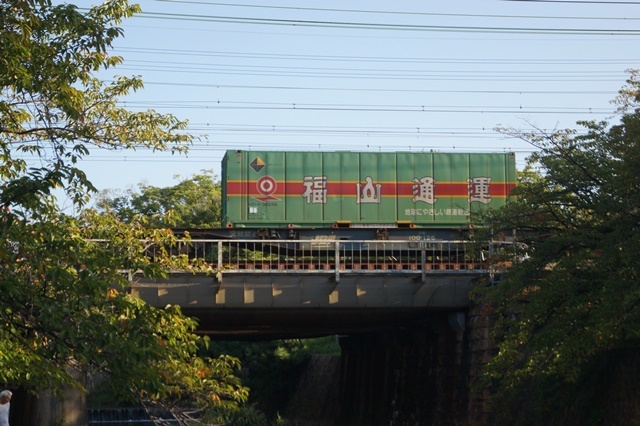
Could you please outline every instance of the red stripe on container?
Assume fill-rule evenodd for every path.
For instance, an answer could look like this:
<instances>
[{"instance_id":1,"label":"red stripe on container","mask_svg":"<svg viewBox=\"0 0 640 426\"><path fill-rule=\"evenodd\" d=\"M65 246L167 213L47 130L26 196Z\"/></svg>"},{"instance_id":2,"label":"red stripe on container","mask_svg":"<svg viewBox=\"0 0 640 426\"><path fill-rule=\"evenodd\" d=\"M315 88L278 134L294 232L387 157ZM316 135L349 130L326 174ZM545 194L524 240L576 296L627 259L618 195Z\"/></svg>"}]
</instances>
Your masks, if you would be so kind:
<instances>
[{"instance_id":1,"label":"red stripe on container","mask_svg":"<svg viewBox=\"0 0 640 426\"><path fill-rule=\"evenodd\" d=\"M467 183L454 182L436 182L434 186L435 197L445 197L449 196L458 197L466 197L469 193L469 188ZM243 195L256 196L264 195L257 190L255 179L247 182L237 181L227 181L226 192L228 196L239 196ZM382 185L382 195L385 197L413 197L413 182L407 183L401 183L397 185L385 181ZM357 194L357 184L353 182L343 182L331 183L327 182L326 186L327 196L348 196L355 197ZM277 182L277 186L274 192L270 195L278 197L282 197L286 195L290 196L304 193L306 188L301 181L290 181L285 183L281 182ZM512 182L500 182L490 184L489 192L491 196L498 197L506 197L515 188L516 184Z\"/></svg>"}]
</instances>

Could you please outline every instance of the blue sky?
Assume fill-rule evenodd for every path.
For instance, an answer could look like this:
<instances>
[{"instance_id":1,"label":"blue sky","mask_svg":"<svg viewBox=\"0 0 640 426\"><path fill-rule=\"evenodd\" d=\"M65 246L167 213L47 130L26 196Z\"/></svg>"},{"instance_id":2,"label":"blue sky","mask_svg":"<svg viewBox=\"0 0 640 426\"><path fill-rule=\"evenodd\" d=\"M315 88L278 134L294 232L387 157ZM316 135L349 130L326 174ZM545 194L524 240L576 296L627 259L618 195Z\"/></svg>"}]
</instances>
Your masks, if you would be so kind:
<instances>
[{"instance_id":1,"label":"blue sky","mask_svg":"<svg viewBox=\"0 0 640 426\"><path fill-rule=\"evenodd\" d=\"M577 119L603 120L615 113L611 101L627 79L626 69L639 67L640 5L615 2L497 1L277 1L258 0L239 2L141 0L142 14L122 23L126 35L115 43L114 52L126 60L114 73L142 76L146 88L122 101L125 106L138 110L150 108L190 120L189 131L202 137L186 156L157 155L147 151L106 153L94 152L82 165L98 189L126 189L142 182L156 186L167 186L208 168L219 174L221 159L227 149L394 151L489 152L515 151L520 168L533 148L524 141L507 138L494 130L498 126L549 131L576 127Z\"/></svg>"}]
</instances>

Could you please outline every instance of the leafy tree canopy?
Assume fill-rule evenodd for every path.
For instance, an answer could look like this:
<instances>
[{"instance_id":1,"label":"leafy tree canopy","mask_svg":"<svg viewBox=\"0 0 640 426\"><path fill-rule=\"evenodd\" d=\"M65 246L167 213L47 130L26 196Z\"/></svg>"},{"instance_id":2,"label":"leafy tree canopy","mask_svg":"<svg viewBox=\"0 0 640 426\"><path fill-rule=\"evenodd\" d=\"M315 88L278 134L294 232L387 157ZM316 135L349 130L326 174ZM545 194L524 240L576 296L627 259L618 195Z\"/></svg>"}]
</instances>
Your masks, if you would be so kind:
<instances>
[{"instance_id":1,"label":"leafy tree canopy","mask_svg":"<svg viewBox=\"0 0 640 426\"><path fill-rule=\"evenodd\" d=\"M128 277L121 271L142 271L150 277L162 276L166 268L177 261L161 251L152 260L145 255L150 244L159 247L173 239L169 232L150 229L143 220L125 224L110 214L100 215L89 210L74 218L63 214L50 194L53 189L62 189L79 209L94 189L78 165L94 149L138 149L185 151L194 137L183 132L187 122L151 111L131 112L118 106L118 98L143 87L139 78L120 77L108 84L95 77L98 70L118 65L122 59L107 53L113 41L123 33L117 24L140 9L127 4L127 0L110 0L83 13L71 4L52 5L50 0L5 0L0 6L0 210L0 383L36 390L61 391L66 385L77 384L69 373L71 369L108 375L115 392L128 398L179 401L185 398L211 404L232 403L245 400L247 392L232 374L237 362L229 357L206 360L195 355L208 341L194 334L196 322L183 316L178 308L154 309L123 292Z\"/></svg>"},{"instance_id":2,"label":"leafy tree canopy","mask_svg":"<svg viewBox=\"0 0 640 426\"><path fill-rule=\"evenodd\" d=\"M512 130L503 130L534 145L538 150L528 159L529 165L520 178L515 200L491 218L490 229L510 234L514 229L521 249L510 260L517 260L505 279L495 286L479 289L475 296L478 302L494 306L499 317L496 334L499 351L489 365L488 375L498 388L498 399L502 400L535 383L572 383L582 377L589 366L612 349L639 345L640 341L640 196L640 85L637 72L632 71L631 76L615 101L619 107L619 123L587 121L580 122L587 132L568 130L547 134L540 132L525 133ZM545 407L540 406L538 411L544 416Z\"/></svg>"},{"instance_id":3,"label":"leafy tree canopy","mask_svg":"<svg viewBox=\"0 0 640 426\"><path fill-rule=\"evenodd\" d=\"M210 171L203 171L187 179L183 179L176 185L164 188L152 186L143 183L139 184L139 191L129 190L124 191L112 190L105 190L100 193L96 205L100 211L113 211L122 221L131 222L138 214L146 217L152 227L216 228L221 226L221 190L220 183Z\"/></svg>"}]
</instances>

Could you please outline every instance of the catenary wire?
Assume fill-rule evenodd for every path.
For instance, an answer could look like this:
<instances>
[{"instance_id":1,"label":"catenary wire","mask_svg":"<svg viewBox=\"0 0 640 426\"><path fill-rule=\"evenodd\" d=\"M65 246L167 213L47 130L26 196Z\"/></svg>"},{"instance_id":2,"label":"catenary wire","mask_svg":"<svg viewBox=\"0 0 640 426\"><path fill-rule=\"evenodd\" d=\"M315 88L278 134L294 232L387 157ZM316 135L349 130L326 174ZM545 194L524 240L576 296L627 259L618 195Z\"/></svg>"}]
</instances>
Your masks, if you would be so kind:
<instances>
[{"instance_id":1,"label":"catenary wire","mask_svg":"<svg viewBox=\"0 0 640 426\"><path fill-rule=\"evenodd\" d=\"M305 11L324 12L354 13L373 14L396 15L425 16L434 16L484 18L500 18L511 19L515 18L536 19L588 20L634 20L639 18L619 18L597 17L556 16L530 15L515 15L481 14L449 13L421 12L411 12L403 11L348 9L326 8L320 8L265 5L248 4L226 3L189 0L155 0L156 2L186 4L196 4L200 5L266 9ZM637 4L634 2L618 2L621 4ZM603 2L602 3L609 4L609 2Z\"/></svg>"}]
</instances>

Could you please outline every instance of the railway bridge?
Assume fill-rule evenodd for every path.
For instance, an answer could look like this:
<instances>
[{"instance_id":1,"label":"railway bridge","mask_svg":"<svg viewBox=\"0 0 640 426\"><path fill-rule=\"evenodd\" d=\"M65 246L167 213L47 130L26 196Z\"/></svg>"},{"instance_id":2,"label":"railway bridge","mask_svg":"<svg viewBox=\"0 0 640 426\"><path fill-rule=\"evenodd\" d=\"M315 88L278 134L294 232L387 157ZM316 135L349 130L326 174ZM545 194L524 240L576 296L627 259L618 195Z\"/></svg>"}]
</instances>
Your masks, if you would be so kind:
<instances>
[{"instance_id":1,"label":"railway bridge","mask_svg":"<svg viewBox=\"0 0 640 426\"><path fill-rule=\"evenodd\" d=\"M185 241L178 245L177 251L211 266L207 272L172 271L167 279L153 281L136 274L131 275L131 292L153 306L179 305L186 315L199 318L199 332L235 339L305 337L381 330L404 326L413 326L429 320L435 314L449 313L453 328L463 327L461 314L468 306L468 292L476 282L498 279L500 271L491 261L499 251L509 250L510 244L498 242L483 245L467 241L343 240L322 238L311 240L205 240Z\"/></svg>"},{"instance_id":2,"label":"railway bridge","mask_svg":"<svg viewBox=\"0 0 640 426\"><path fill-rule=\"evenodd\" d=\"M326 381L335 385L324 393L314 388L314 402L295 420L306 424L383 425L422 424L473 424L472 419L482 415L483 402L472 393L471 381L491 349L482 342L477 346L479 332L485 334L488 328L478 329L476 320L468 320L469 303L468 294L473 286L499 280L501 269L495 259L508 257L513 245L505 242L479 244L461 240L344 240L324 237L307 240L258 240L216 239L184 242L179 252L210 266L209 274L173 271L165 281L151 281L135 274L131 276L131 292L153 306L179 305L185 314L199 319L199 331L219 339L242 340L264 340L340 335L341 356L338 370Z\"/></svg>"}]
</instances>

